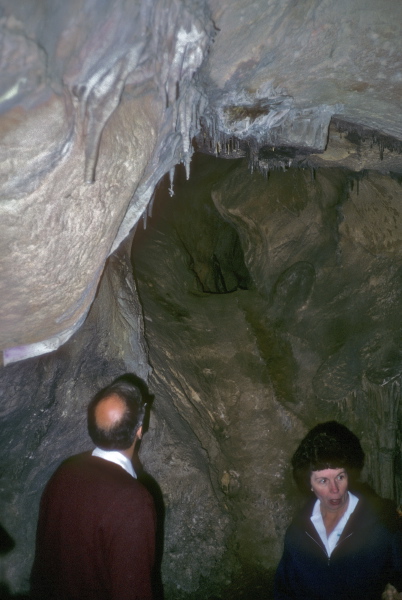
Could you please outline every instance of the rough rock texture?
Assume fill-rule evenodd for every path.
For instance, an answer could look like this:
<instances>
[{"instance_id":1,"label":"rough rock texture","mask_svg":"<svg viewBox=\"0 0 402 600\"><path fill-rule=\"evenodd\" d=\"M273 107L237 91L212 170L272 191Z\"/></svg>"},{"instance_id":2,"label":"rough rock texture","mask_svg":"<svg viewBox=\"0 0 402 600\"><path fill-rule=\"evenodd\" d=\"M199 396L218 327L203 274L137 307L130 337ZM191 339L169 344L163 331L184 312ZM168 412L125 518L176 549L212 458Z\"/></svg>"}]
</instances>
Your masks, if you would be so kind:
<instances>
[{"instance_id":1,"label":"rough rock texture","mask_svg":"<svg viewBox=\"0 0 402 600\"><path fill-rule=\"evenodd\" d=\"M371 174L356 183L354 173L338 169L321 169L312 174L310 169L272 172L268 179L258 173L251 175L246 161L213 161L197 156L193 175L186 184L183 175L176 177L176 195L172 200L162 197L147 230L134 238L133 263L145 319L145 332L153 371L150 379L157 392L157 412L165 405L174 409L192 432L187 438L188 447L197 446L213 486L216 503L229 520L227 527L215 526L214 545L207 554L218 557L221 571L228 573L227 580L250 585L250 573L258 574L268 595L270 575L279 559L284 530L296 495L290 483L289 459L304 431L322 420L337 418L352 428L361 438L367 457L364 478L379 494L402 502L400 450L401 426L401 376L399 315L402 303L400 279L401 235L398 200L401 185L390 177ZM206 565L197 553L187 591L196 593L197 565ZM188 495L193 513L201 510L203 499ZM174 504L183 487L178 483L168 501ZM199 529L192 528L193 539L204 539ZM165 559L169 565L170 542L166 542ZM255 580L250 587L258 594Z\"/></svg>"},{"instance_id":2,"label":"rough rock texture","mask_svg":"<svg viewBox=\"0 0 402 600\"><path fill-rule=\"evenodd\" d=\"M161 182L154 204L154 216L135 234L132 254L135 284L127 257L128 243L109 259L97 296L85 324L62 348L50 355L2 368L2 465L0 522L14 540L16 547L3 558L3 579L12 591L25 591L32 555L38 498L51 472L63 457L91 446L85 431L85 406L91 393L119 373L134 370L148 379L155 401L149 429L140 454L148 476L145 480L156 495L161 519L164 514L162 577L166 599L269 597L272 575L280 555L284 532L297 500L288 463L300 437L316 422L335 417L350 426L360 437L368 457L364 477L381 495L401 501L402 490L400 453L401 391L399 314L401 309L399 198L400 184L393 178L371 173L361 180L345 169L291 169L271 172L269 178L249 171L247 160L227 161L196 155L192 178L186 183L184 169L176 171L174 198L168 195L169 181Z\"/></svg>"},{"instance_id":3,"label":"rough rock texture","mask_svg":"<svg viewBox=\"0 0 402 600\"><path fill-rule=\"evenodd\" d=\"M284 481L289 482L287 458L295 436L300 437L303 429L298 419L278 402L267 366L250 322L261 303L258 293L247 288L253 284L245 266L236 231L222 220L212 204L210 190L222 170L233 170L233 165L226 163L217 167L214 161L198 158L199 170L187 185L183 182L184 174L176 180L177 195L171 200L164 198L145 232L137 234L134 241L133 259L140 298L145 316L145 333L149 348L149 357L153 370L150 381L158 399L155 410L173 427L178 446L185 442L187 453L197 454L197 478L188 462L178 464L175 447L156 477L162 489L168 490L166 500L167 512L180 504L187 522L174 544L167 536L165 545L166 583L168 592L182 570L189 574L180 587L192 597L202 596L215 586L225 589L234 581L253 576L252 589L263 583L268 594L269 580L278 558L289 512ZM209 485L199 488L205 477ZM169 571L177 558L177 567ZM177 519L170 524L177 528Z\"/></svg>"},{"instance_id":4,"label":"rough rock texture","mask_svg":"<svg viewBox=\"0 0 402 600\"><path fill-rule=\"evenodd\" d=\"M259 145L288 146L322 150L326 147L328 126L332 116L340 116L347 122L363 125L402 140L402 130L399 116L402 79L402 62L394 55L400 44L398 22L402 15L402 6L390 0L384 2L359 0L352 3L344 0L334 3L327 0L310 0L300 3L293 0L257 2L211 0L212 16L218 31L214 45L201 70L201 77L208 95L210 111L205 114L207 128L215 142L220 142L220 135L255 141Z\"/></svg>"},{"instance_id":5,"label":"rough rock texture","mask_svg":"<svg viewBox=\"0 0 402 600\"><path fill-rule=\"evenodd\" d=\"M119 254L110 259L96 299L84 325L67 344L52 354L8 366L0 371L1 383L1 437L0 524L14 540L14 552L3 557L3 543L0 544L0 558L2 565L0 583L5 581L12 590L27 591L28 578L33 556L33 548L38 502L45 483L64 457L92 447L86 429L86 406L90 397L119 374L134 370L147 379L149 369L142 333L142 317L129 264L123 247Z\"/></svg>"},{"instance_id":6,"label":"rough rock texture","mask_svg":"<svg viewBox=\"0 0 402 600\"><path fill-rule=\"evenodd\" d=\"M203 15L204 2L191 2L191 11L181 2L132 2L117 0L113 3L96 0L65 2L9 2L1 2L2 66L2 87L0 129L2 136L1 153L1 288L2 304L0 344L8 362L56 348L82 323L93 299L107 256L124 238L146 208L157 180L180 160L189 161L192 125L196 120L200 94L190 87L191 77L202 60L209 38L199 17Z\"/></svg>"},{"instance_id":7,"label":"rough rock texture","mask_svg":"<svg viewBox=\"0 0 402 600\"><path fill-rule=\"evenodd\" d=\"M258 336L267 352L277 396L307 422L339 415L360 435L369 454L367 477L380 494L401 500L400 437L401 331L400 327L402 236L400 206L401 184L391 177L370 173L356 185L353 174L344 171L320 169L312 176L308 170L291 170L271 173L269 179L257 174L251 176L244 165L213 193L215 204L223 216L236 227L242 241L247 264L256 286L268 305L258 327ZM276 345L278 349L276 360L271 354Z\"/></svg>"},{"instance_id":8,"label":"rough rock texture","mask_svg":"<svg viewBox=\"0 0 402 600\"><path fill-rule=\"evenodd\" d=\"M326 0L250 2L243 0L159 0L155 2L88 0L56 1L0 0L1 68L0 91L1 179L1 264L0 346L6 363L58 348L82 324L90 306L106 260L146 210L158 180L181 161L188 167L192 153L191 138L202 129L198 142L215 152L237 155L241 144L254 158L260 148L288 148L270 158L264 168L283 163L290 154L305 160L305 154L325 150L332 116L342 120L344 127L359 126L373 132L383 149L386 136L393 138L386 148L397 152L402 135L399 115L402 77L400 24L402 9L399 0L365 0L330 2ZM337 161L350 152L348 140L338 148ZM371 161L365 158L348 168L365 169Z\"/></svg>"}]
</instances>

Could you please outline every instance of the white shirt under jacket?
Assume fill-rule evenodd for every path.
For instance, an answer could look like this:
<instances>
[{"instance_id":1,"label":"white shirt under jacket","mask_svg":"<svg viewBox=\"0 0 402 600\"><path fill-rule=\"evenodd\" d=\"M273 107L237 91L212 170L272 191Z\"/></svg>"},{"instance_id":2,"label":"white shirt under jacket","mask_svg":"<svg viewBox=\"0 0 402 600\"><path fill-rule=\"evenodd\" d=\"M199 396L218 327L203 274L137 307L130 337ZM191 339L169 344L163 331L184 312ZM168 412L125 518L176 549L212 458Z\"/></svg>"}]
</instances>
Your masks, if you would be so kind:
<instances>
[{"instance_id":1,"label":"white shirt under jacket","mask_svg":"<svg viewBox=\"0 0 402 600\"><path fill-rule=\"evenodd\" d=\"M359 499L350 492L348 492L349 498L348 508L333 531L327 536L325 527L321 513L320 506L320 500L317 500L314 506L312 515L311 516L311 520L326 549L328 556L330 556L337 544L349 518L355 509Z\"/></svg>"}]
</instances>

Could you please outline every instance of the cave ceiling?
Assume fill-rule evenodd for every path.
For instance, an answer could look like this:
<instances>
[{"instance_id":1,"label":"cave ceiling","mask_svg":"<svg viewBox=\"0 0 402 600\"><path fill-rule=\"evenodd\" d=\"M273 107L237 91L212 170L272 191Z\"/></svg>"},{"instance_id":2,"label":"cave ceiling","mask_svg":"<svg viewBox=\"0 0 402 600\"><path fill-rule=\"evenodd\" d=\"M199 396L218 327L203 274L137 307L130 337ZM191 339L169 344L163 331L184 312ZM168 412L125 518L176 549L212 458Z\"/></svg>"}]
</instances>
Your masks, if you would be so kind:
<instances>
[{"instance_id":1,"label":"cave ceiling","mask_svg":"<svg viewBox=\"0 0 402 600\"><path fill-rule=\"evenodd\" d=\"M401 148L402 40L400 33L402 6L398 0L340 0L336 3L325 0L258 0L157 0L147 2L123 0L72 0L68 1L0 0L1 49L0 102L1 161L0 312L1 349L6 363L53 350L66 341L82 324L93 301L106 260L148 210L157 182L182 162L189 174L194 144L199 150L222 157L249 157L249 167L267 173L274 169L340 167L359 173L374 171L399 177L402 172Z\"/></svg>"}]
</instances>

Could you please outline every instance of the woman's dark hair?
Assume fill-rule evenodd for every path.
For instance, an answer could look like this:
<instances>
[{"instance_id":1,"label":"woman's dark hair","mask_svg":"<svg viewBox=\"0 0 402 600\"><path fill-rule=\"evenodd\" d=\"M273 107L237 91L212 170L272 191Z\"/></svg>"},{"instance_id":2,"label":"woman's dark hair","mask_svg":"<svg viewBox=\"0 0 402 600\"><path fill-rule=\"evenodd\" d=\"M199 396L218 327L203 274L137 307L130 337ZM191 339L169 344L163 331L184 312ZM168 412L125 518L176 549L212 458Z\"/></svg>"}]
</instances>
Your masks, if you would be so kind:
<instances>
[{"instance_id":1,"label":"woman's dark hair","mask_svg":"<svg viewBox=\"0 0 402 600\"><path fill-rule=\"evenodd\" d=\"M353 485L364 465L364 454L358 438L345 426L335 421L328 421L314 427L303 439L292 458L293 475L300 491L305 493L310 491L311 486L310 482L311 472L332 468L344 468L348 474L349 482Z\"/></svg>"},{"instance_id":2,"label":"woman's dark hair","mask_svg":"<svg viewBox=\"0 0 402 600\"><path fill-rule=\"evenodd\" d=\"M134 374L126 374L117 378L109 385L98 392L89 403L87 411L87 420L88 432L92 440L97 447L106 450L124 450L130 448L135 438L137 432L143 423L146 407L151 397L149 395L145 382ZM95 416L96 408L100 402L113 395L117 395L123 402L126 408L121 420L111 427L106 429L98 426Z\"/></svg>"}]
</instances>

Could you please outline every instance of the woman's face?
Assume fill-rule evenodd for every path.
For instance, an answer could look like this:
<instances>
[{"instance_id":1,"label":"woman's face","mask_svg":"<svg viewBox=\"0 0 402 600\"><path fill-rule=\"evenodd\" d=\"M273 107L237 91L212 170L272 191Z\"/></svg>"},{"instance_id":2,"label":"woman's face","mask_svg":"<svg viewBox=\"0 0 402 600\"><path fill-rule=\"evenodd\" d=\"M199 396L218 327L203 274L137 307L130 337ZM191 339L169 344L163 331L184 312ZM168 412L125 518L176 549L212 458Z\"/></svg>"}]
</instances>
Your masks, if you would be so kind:
<instances>
[{"instance_id":1,"label":"woman's face","mask_svg":"<svg viewBox=\"0 0 402 600\"><path fill-rule=\"evenodd\" d=\"M346 472L343 468L335 469L330 468L318 471L312 471L310 480L313 491L321 503L321 508L330 512L342 512L346 507L348 499L348 477Z\"/></svg>"}]
</instances>

